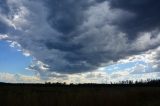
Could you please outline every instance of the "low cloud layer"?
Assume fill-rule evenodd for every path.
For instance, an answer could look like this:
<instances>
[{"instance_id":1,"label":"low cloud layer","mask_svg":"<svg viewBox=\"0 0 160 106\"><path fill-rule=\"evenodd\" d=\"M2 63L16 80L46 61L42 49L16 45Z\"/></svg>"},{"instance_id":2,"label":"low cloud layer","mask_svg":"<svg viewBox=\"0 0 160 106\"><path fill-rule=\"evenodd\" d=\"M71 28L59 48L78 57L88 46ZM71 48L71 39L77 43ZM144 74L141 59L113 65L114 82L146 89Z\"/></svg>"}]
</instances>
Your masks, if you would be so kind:
<instances>
[{"instance_id":1,"label":"low cloud layer","mask_svg":"<svg viewBox=\"0 0 160 106\"><path fill-rule=\"evenodd\" d=\"M159 65L156 61L160 60L158 56L159 52L155 49L160 46L160 23L158 11L160 8L160 2L151 0L130 0L132 1L124 0L83 0L79 1L73 0L34 0L36 1L28 0L4 0L4 2L0 1L0 34L9 36L4 39L16 42L21 45L19 45L19 49L20 49L29 55L29 54L34 57L33 64L29 68L29 69L38 71L42 76L48 76L54 72L64 74L69 74L93 71L97 69L117 62L123 59L129 59L131 56L144 54L150 51L154 52L158 55L153 59L157 68Z\"/></svg>"}]
</instances>

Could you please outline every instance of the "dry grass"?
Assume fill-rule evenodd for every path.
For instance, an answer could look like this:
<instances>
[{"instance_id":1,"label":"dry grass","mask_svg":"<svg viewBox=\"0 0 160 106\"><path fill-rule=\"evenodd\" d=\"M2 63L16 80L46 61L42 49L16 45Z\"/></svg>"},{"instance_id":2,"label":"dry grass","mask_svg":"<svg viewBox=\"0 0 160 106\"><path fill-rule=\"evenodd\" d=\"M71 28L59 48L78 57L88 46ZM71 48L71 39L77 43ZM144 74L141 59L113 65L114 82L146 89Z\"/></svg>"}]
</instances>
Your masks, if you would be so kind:
<instances>
[{"instance_id":1,"label":"dry grass","mask_svg":"<svg viewBox=\"0 0 160 106\"><path fill-rule=\"evenodd\" d=\"M93 87L74 87L68 86L54 87L44 86L46 87L40 86L18 86L14 85L16 86L1 86L0 89L0 106L160 106L160 88L158 87Z\"/></svg>"}]
</instances>

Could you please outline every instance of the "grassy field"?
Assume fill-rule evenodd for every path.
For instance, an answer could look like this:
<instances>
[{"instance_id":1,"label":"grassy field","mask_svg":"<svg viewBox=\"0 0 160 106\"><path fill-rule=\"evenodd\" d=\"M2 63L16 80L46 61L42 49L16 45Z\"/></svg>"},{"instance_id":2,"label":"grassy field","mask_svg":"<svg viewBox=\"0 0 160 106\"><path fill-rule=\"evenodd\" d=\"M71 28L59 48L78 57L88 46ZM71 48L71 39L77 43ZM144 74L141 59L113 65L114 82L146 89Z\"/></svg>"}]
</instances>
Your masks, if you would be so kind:
<instances>
[{"instance_id":1,"label":"grassy field","mask_svg":"<svg viewBox=\"0 0 160 106\"><path fill-rule=\"evenodd\" d=\"M14 84L16 85L6 85L0 86L0 106L160 106L160 87L124 87L120 86L116 87L116 86L112 87L106 86L66 86L67 85L61 86L53 86L33 85L18 85Z\"/></svg>"}]
</instances>

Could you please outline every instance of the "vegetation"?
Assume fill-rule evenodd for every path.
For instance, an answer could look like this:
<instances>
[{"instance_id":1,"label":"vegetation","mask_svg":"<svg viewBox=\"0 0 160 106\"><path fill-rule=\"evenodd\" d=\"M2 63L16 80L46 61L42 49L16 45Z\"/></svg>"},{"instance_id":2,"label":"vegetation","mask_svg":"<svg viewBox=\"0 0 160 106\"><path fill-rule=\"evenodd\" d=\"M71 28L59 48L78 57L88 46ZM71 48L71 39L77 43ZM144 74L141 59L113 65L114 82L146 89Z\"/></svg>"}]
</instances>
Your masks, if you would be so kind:
<instances>
[{"instance_id":1,"label":"vegetation","mask_svg":"<svg viewBox=\"0 0 160 106\"><path fill-rule=\"evenodd\" d=\"M111 84L73 84L67 85L64 83L57 83L51 84L53 83L39 84L15 84L1 83L0 86L0 106L159 106L160 104L160 80L149 80L145 81L137 82L128 81L124 81L119 83Z\"/></svg>"}]
</instances>

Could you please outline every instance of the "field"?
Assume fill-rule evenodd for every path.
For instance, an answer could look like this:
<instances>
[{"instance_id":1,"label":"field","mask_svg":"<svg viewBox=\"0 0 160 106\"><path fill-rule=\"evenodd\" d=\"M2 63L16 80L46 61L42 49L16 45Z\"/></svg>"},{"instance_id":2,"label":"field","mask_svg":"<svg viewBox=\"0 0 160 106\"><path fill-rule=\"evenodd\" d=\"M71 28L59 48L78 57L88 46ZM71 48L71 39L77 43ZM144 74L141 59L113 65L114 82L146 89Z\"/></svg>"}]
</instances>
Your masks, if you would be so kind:
<instances>
[{"instance_id":1,"label":"field","mask_svg":"<svg viewBox=\"0 0 160 106\"><path fill-rule=\"evenodd\" d=\"M14 85L6 84L0 86L0 106L160 106L160 87L132 86L121 86L115 85L116 86L95 85L53 85L29 84L12 84Z\"/></svg>"}]
</instances>

